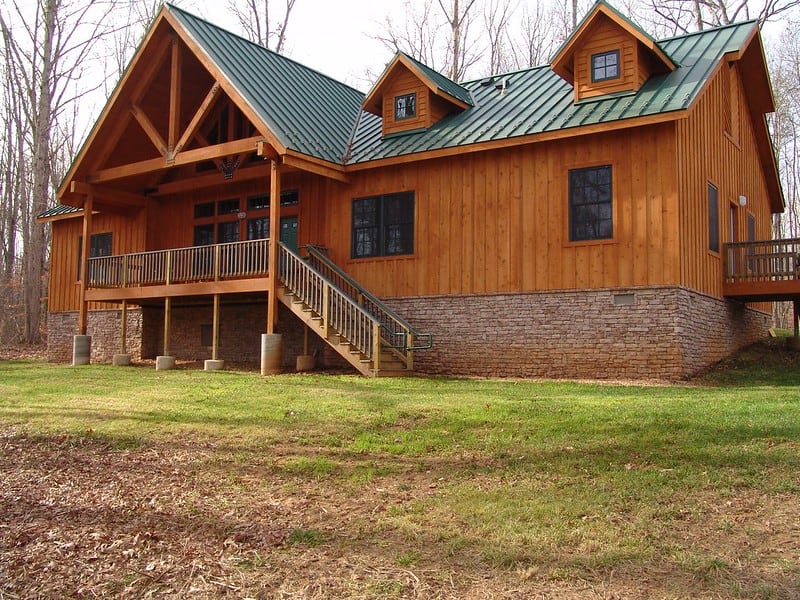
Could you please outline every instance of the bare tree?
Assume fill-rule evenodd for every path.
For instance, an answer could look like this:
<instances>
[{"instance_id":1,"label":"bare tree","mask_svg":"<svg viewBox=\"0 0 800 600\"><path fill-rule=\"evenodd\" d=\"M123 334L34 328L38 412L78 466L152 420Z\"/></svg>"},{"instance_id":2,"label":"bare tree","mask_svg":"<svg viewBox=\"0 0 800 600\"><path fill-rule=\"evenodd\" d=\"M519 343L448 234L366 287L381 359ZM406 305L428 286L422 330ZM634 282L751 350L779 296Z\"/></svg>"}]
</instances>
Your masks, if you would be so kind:
<instances>
[{"instance_id":1,"label":"bare tree","mask_svg":"<svg viewBox=\"0 0 800 600\"><path fill-rule=\"evenodd\" d=\"M403 13L406 18L398 23L388 16L383 24L382 29L374 38L379 41L387 48L394 53L403 52L433 69L437 69L437 63L444 62L439 60L436 44L441 26L436 23L432 14L433 7L432 0L425 0L421 3L413 3L409 0L405 0Z\"/></svg>"},{"instance_id":2,"label":"bare tree","mask_svg":"<svg viewBox=\"0 0 800 600\"><path fill-rule=\"evenodd\" d=\"M292 10L297 0L284 0L282 8L277 13L270 10L278 3L273 0L228 0L228 6L236 18L246 37L256 43L279 53L283 51L286 39L287 29Z\"/></svg>"},{"instance_id":3,"label":"bare tree","mask_svg":"<svg viewBox=\"0 0 800 600\"><path fill-rule=\"evenodd\" d=\"M41 340L42 302L46 269L47 236L44 227L37 223L35 217L54 202L55 181L60 177L54 166L56 154L64 149L63 144L52 144L57 135L57 126L65 111L89 90L75 87L82 80L98 41L111 29L109 15L115 4L109 0L38 0L33 7L14 0L0 13L0 31L3 37L3 58L6 65L9 91L21 100L17 103L4 102L4 120L11 122L12 134L23 152L15 157L14 182L8 185L18 193L18 208L15 226L24 259L21 273L24 308L24 325L21 332L24 341L32 343Z\"/></svg>"},{"instance_id":4,"label":"bare tree","mask_svg":"<svg viewBox=\"0 0 800 600\"><path fill-rule=\"evenodd\" d=\"M518 6L518 1L500 0L487 0L484 7L484 28L488 43L488 73L493 74L507 71L515 67L515 60L510 32L510 24Z\"/></svg>"},{"instance_id":5,"label":"bare tree","mask_svg":"<svg viewBox=\"0 0 800 600\"><path fill-rule=\"evenodd\" d=\"M800 0L768 0L754 8L753 0L690 0L649 0L642 16L642 22L652 24L661 30L665 29L673 35L703 30L710 27L716 27L754 18L761 24L774 20L800 5ZM646 14L649 11L654 17Z\"/></svg>"},{"instance_id":6,"label":"bare tree","mask_svg":"<svg viewBox=\"0 0 800 600\"><path fill-rule=\"evenodd\" d=\"M555 33L555 20L552 15L552 8L546 8L542 3L534 3L532 7L528 4L524 6L521 18L518 23L518 31L510 46L515 68L521 69L544 64L549 58L555 49L558 43Z\"/></svg>"},{"instance_id":7,"label":"bare tree","mask_svg":"<svg viewBox=\"0 0 800 600\"><path fill-rule=\"evenodd\" d=\"M458 81L465 77L468 68L477 61L477 57L469 53L469 29L472 22L472 10L476 4L477 0L436 0L445 18L450 31L448 46L449 52L449 62L448 75L452 81Z\"/></svg>"}]
</instances>

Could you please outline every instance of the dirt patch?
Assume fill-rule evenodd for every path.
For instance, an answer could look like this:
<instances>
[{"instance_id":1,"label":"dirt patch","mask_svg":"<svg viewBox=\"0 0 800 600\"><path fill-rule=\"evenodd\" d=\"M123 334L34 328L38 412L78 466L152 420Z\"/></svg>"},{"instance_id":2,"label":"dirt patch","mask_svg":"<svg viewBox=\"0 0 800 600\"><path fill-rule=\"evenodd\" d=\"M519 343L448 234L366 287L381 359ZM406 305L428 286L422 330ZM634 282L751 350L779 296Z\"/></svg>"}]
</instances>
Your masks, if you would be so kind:
<instances>
[{"instance_id":1,"label":"dirt patch","mask_svg":"<svg viewBox=\"0 0 800 600\"><path fill-rule=\"evenodd\" d=\"M416 462L395 464L394 472L368 484L348 485L346 478L319 477L310 470L296 475L298 448L277 447L267 455L239 456L200 439L121 450L88 434L80 438L35 438L14 430L0 433L0 598L304 598L460 598L617 598L727 597L732 579L742 579L735 597L800 598L795 561L800 557L797 504L793 499L746 497L712 508L706 521L677 522L674 537L688 547L707 548L704 556L720 553L720 523L741 533L725 537L730 556L721 555L720 561L687 566L635 564L603 572L561 572L533 567L496 568L475 557L447 553L423 540L409 553L409 539L386 525L385 515L437 493L445 473L427 470ZM752 563L736 565L742 554L731 547L748 543ZM766 560L771 568L750 572L751 565L763 566Z\"/></svg>"}]
</instances>

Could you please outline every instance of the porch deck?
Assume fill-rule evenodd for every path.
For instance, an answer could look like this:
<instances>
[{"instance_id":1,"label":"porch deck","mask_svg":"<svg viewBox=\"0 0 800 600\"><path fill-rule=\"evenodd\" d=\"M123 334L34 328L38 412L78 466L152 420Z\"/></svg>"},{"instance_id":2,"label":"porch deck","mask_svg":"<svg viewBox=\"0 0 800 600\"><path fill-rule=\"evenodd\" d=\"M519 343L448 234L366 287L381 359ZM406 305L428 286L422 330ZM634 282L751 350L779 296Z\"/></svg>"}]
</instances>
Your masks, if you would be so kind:
<instances>
[{"instance_id":1,"label":"porch deck","mask_svg":"<svg viewBox=\"0 0 800 600\"><path fill-rule=\"evenodd\" d=\"M116 301L185 296L264 291L269 290L269 239L125 254L88 259L86 300L91 301Z\"/></svg>"},{"instance_id":2,"label":"porch deck","mask_svg":"<svg viewBox=\"0 0 800 600\"><path fill-rule=\"evenodd\" d=\"M778 301L795 301L800 299L800 238L762 241L729 243L725 245L724 252L725 262L724 267L723 296L747 302Z\"/></svg>"}]
</instances>

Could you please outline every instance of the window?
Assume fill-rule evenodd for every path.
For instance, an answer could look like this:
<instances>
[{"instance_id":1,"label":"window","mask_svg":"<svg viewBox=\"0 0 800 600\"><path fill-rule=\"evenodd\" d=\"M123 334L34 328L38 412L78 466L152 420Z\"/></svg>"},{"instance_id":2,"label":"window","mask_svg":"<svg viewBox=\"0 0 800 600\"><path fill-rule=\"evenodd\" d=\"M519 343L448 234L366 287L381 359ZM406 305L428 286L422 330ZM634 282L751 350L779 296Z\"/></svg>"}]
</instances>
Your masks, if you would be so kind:
<instances>
[{"instance_id":1,"label":"window","mask_svg":"<svg viewBox=\"0 0 800 600\"><path fill-rule=\"evenodd\" d=\"M194 227L193 245L195 246L214 245L214 224L206 224L204 225L198 225Z\"/></svg>"},{"instance_id":2,"label":"window","mask_svg":"<svg viewBox=\"0 0 800 600\"><path fill-rule=\"evenodd\" d=\"M218 223L217 234L217 243L227 243L239 241L239 221L227 221Z\"/></svg>"},{"instance_id":3,"label":"window","mask_svg":"<svg viewBox=\"0 0 800 600\"><path fill-rule=\"evenodd\" d=\"M709 182L708 185L708 223L709 245L709 250L717 253L720 251L719 228L719 214L718 191L716 187Z\"/></svg>"},{"instance_id":4,"label":"window","mask_svg":"<svg viewBox=\"0 0 800 600\"><path fill-rule=\"evenodd\" d=\"M260 217L256 218L250 219L247 222L247 240L268 239L269 237L269 225L270 221L269 217Z\"/></svg>"},{"instance_id":5,"label":"window","mask_svg":"<svg viewBox=\"0 0 800 600\"><path fill-rule=\"evenodd\" d=\"M213 202L206 202L204 203L196 204L194 208L194 218L196 219L213 217L214 215L215 206Z\"/></svg>"},{"instance_id":6,"label":"window","mask_svg":"<svg viewBox=\"0 0 800 600\"><path fill-rule=\"evenodd\" d=\"M569 170L569 241L583 241L603 239L613 238L612 182L612 169L611 165Z\"/></svg>"},{"instance_id":7,"label":"window","mask_svg":"<svg viewBox=\"0 0 800 600\"><path fill-rule=\"evenodd\" d=\"M619 78L620 74L619 65L620 54L618 49L611 51L591 55L592 82L600 82Z\"/></svg>"},{"instance_id":8,"label":"window","mask_svg":"<svg viewBox=\"0 0 800 600\"><path fill-rule=\"evenodd\" d=\"M261 195L251 196L247 198L247 210L257 210L268 209L270 205L270 194L259 194ZM280 206L293 206L299 204L299 195L298 190L283 190L280 195Z\"/></svg>"},{"instance_id":9,"label":"window","mask_svg":"<svg viewBox=\"0 0 800 600\"><path fill-rule=\"evenodd\" d=\"M92 234L90 238L90 249L89 258L109 256L112 254L112 242L113 240L111 231L106 233ZM83 246L83 238L79 235L78 242L78 251L77 280L81 279L82 258Z\"/></svg>"},{"instance_id":10,"label":"window","mask_svg":"<svg viewBox=\"0 0 800 600\"><path fill-rule=\"evenodd\" d=\"M352 206L352 238L351 257L356 258L410 254L414 252L413 244L414 230L414 192L400 193L354 199Z\"/></svg>"},{"instance_id":11,"label":"window","mask_svg":"<svg viewBox=\"0 0 800 600\"><path fill-rule=\"evenodd\" d=\"M237 213L239 210L240 203L238 198L219 201L217 204L217 215L223 215Z\"/></svg>"},{"instance_id":12,"label":"window","mask_svg":"<svg viewBox=\"0 0 800 600\"><path fill-rule=\"evenodd\" d=\"M396 96L394 100L395 108L395 120L399 120L411 118L416 116L416 93L412 93L410 94Z\"/></svg>"}]
</instances>

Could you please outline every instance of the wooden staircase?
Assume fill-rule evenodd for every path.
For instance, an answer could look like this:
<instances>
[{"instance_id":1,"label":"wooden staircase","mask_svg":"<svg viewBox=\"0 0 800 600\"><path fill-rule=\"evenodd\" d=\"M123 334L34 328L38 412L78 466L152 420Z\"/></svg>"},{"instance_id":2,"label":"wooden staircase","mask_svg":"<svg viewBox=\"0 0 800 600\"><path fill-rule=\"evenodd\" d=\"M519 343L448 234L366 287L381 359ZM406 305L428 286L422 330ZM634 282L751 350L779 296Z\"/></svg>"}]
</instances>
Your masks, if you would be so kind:
<instances>
[{"instance_id":1,"label":"wooden staircase","mask_svg":"<svg viewBox=\"0 0 800 600\"><path fill-rule=\"evenodd\" d=\"M368 377L413 375L413 351L431 347L430 335L417 333L407 323L358 285L314 247L308 247L309 256L304 259L284 245L279 243L279 279L278 298L305 324L359 372ZM423 339L427 344L415 346L414 339Z\"/></svg>"}]
</instances>

